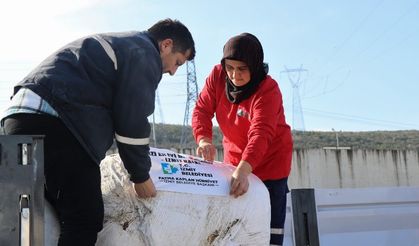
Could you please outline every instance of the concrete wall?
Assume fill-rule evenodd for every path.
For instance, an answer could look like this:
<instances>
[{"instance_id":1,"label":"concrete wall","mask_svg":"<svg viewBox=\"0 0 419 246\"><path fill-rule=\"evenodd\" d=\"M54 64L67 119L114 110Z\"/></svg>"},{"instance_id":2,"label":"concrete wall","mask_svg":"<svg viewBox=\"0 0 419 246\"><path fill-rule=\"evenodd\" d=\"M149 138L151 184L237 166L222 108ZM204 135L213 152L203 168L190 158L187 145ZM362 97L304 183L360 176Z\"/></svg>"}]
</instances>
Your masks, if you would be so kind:
<instances>
[{"instance_id":1,"label":"concrete wall","mask_svg":"<svg viewBox=\"0 0 419 246\"><path fill-rule=\"evenodd\" d=\"M293 151L293 164L289 182L290 188L304 188L308 187L321 188L351 188L374 187L413 186L419 186L419 150L355 150L317 149L302 149Z\"/></svg>"},{"instance_id":2,"label":"concrete wall","mask_svg":"<svg viewBox=\"0 0 419 246\"><path fill-rule=\"evenodd\" d=\"M289 188L356 188L379 187L414 186L419 186L419 150L378 150L348 149L297 149L293 151L293 161L291 174L289 178ZM195 155L195 149L175 149L176 152ZM223 149L217 149L216 160L223 160Z\"/></svg>"}]
</instances>

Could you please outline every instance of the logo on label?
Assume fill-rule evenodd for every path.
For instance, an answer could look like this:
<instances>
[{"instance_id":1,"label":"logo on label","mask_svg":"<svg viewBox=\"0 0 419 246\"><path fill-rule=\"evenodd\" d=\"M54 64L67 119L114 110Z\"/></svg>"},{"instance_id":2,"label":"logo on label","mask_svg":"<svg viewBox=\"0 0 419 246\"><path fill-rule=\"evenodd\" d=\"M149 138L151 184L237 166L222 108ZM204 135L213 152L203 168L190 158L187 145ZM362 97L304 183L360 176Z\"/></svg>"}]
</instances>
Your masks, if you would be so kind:
<instances>
[{"instance_id":1,"label":"logo on label","mask_svg":"<svg viewBox=\"0 0 419 246\"><path fill-rule=\"evenodd\" d=\"M163 173L166 174L174 174L180 169L168 163L166 163L162 162L161 164Z\"/></svg>"}]
</instances>

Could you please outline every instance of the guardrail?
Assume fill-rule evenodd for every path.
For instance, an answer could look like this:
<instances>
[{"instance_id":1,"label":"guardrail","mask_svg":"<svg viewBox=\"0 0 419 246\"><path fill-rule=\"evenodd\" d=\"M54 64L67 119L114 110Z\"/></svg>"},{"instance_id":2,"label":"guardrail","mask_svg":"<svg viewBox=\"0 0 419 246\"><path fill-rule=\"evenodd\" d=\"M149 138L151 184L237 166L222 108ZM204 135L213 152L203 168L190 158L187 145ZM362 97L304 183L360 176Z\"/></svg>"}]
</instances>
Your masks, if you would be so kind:
<instances>
[{"instance_id":1,"label":"guardrail","mask_svg":"<svg viewBox=\"0 0 419 246\"><path fill-rule=\"evenodd\" d=\"M378 188L336 189L312 189L314 196L313 202L306 194L304 199L307 204L315 205L315 209L308 210L300 209L294 203L296 194L301 192L293 189L288 196L286 226L285 224L284 246L317 245L316 240L308 241L305 232L318 228L319 242L321 246L354 246L392 246L396 245L411 246L419 246L419 187L383 187ZM307 212L306 219L316 213L317 225L310 224L297 222L295 214L302 214Z\"/></svg>"}]
</instances>

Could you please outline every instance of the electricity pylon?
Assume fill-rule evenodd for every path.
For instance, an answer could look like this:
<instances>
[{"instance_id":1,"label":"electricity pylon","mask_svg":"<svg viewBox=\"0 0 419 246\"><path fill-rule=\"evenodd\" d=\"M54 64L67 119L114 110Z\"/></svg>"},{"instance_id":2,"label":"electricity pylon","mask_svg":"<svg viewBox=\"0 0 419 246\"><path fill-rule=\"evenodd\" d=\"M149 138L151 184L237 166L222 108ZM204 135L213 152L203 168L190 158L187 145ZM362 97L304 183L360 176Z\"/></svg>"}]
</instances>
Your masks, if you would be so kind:
<instances>
[{"instance_id":1,"label":"electricity pylon","mask_svg":"<svg viewBox=\"0 0 419 246\"><path fill-rule=\"evenodd\" d=\"M293 103L292 105L293 109L292 123L292 127L294 130L298 130L305 131L305 124L304 119L301 102L300 96L300 92L299 90L302 83L301 77L302 73L308 72L308 70L302 68L301 64L300 68L292 69L288 69L286 66L284 71L281 71L281 73L286 73L291 84L293 89Z\"/></svg>"},{"instance_id":2,"label":"electricity pylon","mask_svg":"<svg viewBox=\"0 0 419 246\"><path fill-rule=\"evenodd\" d=\"M196 77L195 64L194 60L190 61L187 61L186 67L187 69L187 94L186 105L185 109L183 125L182 130L180 141L180 148L184 147L186 143L186 139L189 123L191 117L191 113L198 97L198 87Z\"/></svg>"}]
</instances>

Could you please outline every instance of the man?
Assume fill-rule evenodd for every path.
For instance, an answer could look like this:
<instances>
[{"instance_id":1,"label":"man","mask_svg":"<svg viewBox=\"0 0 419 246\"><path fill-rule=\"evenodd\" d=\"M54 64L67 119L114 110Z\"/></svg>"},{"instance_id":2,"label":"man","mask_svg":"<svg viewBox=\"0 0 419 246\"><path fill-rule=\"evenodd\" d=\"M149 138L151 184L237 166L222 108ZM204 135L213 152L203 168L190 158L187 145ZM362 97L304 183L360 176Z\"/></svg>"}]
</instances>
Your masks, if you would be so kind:
<instances>
[{"instance_id":1,"label":"man","mask_svg":"<svg viewBox=\"0 0 419 246\"><path fill-rule=\"evenodd\" d=\"M65 46L47 58L15 87L11 105L6 111L2 121L6 134L44 134L45 166L45 191L47 199L57 211L61 229L58 245L95 245L98 232L102 229L104 209L100 185L100 173L99 164L115 138L119 152L138 196L142 198L153 197L157 193L148 173L151 165L149 154L149 141L150 127L147 117L154 112L155 91L163 73L175 74L177 68L195 56L194 42L190 32L182 23L176 20L167 19L160 21L144 32L134 32L99 34L82 38Z\"/></svg>"}]
</instances>

